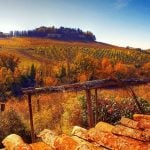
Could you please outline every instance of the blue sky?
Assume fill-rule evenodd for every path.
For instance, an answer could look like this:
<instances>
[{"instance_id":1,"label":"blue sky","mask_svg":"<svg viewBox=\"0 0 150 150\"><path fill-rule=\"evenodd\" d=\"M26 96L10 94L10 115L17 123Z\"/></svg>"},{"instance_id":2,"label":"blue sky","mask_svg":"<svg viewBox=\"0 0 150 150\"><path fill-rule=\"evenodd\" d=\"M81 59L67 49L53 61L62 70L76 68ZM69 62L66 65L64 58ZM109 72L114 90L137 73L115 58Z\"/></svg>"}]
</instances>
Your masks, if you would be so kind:
<instances>
[{"instance_id":1,"label":"blue sky","mask_svg":"<svg viewBox=\"0 0 150 150\"><path fill-rule=\"evenodd\" d=\"M130 46L144 48L142 49L150 48L150 0L0 0L0 31L7 32L11 30L23 30L32 29L43 25L46 26L53 26L60 27L60 26L76 28L80 28L85 31L90 30L96 35L97 41L123 46Z\"/></svg>"}]
</instances>

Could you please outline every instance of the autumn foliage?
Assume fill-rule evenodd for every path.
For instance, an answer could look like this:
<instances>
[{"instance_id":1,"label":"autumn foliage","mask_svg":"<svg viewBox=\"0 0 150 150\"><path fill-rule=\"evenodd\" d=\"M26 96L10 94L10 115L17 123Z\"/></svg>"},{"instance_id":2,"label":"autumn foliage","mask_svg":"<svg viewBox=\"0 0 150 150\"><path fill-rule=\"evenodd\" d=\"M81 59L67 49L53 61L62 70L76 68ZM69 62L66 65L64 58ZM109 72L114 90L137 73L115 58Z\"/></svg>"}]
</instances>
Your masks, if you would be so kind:
<instances>
[{"instance_id":1,"label":"autumn foliage","mask_svg":"<svg viewBox=\"0 0 150 150\"><path fill-rule=\"evenodd\" d=\"M20 134L25 133L25 136L28 140L29 122L28 123L29 116L26 98L22 96L22 88L35 87L51 86L81 82L92 80L111 78L120 79L143 78L148 78L150 73L150 58L149 54L143 52L130 49L125 49L113 46L96 43L66 42L46 39L26 38L11 38L0 40L0 101L3 102L9 101L6 104L6 111L3 115L1 114L0 126L3 124L7 126L1 128L3 128L11 132L13 131ZM63 93L59 94L44 94L38 95L36 94L32 97L34 118L34 125L37 133L45 128L50 128L55 130L59 133L68 133L73 125L87 126L87 111L85 97L84 98L85 93ZM98 92L98 120L101 120L113 123L118 120L123 115L130 117L134 113L138 111L130 95L123 89L111 89L109 90L102 90ZM149 100L149 85L146 86L134 87L134 89L138 95L141 106L147 114L149 110L149 103L145 100ZM0 132L4 134L0 136L1 140L8 132L3 131ZM12 130L11 131L12 125L17 127L16 131ZM13 117L15 119L13 123L8 121ZM94 105L93 107L94 116L96 107ZM92 99L94 102L94 95L92 91Z\"/></svg>"}]
</instances>

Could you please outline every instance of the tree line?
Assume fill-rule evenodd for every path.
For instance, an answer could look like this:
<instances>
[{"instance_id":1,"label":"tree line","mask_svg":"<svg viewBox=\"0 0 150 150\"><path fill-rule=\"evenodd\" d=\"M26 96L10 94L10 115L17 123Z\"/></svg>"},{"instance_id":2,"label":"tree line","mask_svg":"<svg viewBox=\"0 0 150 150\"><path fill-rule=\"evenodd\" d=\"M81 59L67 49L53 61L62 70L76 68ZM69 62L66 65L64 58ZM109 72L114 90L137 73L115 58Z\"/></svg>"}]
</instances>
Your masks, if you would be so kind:
<instances>
[{"instance_id":1,"label":"tree line","mask_svg":"<svg viewBox=\"0 0 150 150\"><path fill-rule=\"evenodd\" d=\"M78 28L78 29L71 28L67 28L63 27L57 28L53 26L51 27L47 27L43 26L32 30L16 31L10 31L9 35L8 33L7 35L1 32L0 33L0 37L32 37L47 38L59 40L70 41L75 41L92 42L96 40L96 39L95 35L92 32L88 31L85 32Z\"/></svg>"}]
</instances>

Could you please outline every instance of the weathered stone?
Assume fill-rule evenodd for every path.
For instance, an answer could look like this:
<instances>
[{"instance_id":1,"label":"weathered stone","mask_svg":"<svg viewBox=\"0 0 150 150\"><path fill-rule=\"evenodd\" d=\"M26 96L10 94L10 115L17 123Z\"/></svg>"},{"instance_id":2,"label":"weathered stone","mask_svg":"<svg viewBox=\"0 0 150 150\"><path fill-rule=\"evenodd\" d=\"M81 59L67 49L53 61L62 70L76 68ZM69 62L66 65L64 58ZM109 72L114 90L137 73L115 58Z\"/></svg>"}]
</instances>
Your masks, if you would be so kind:
<instances>
[{"instance_id":1,"label":"weathered stone","mask_svg":"<svg viewBox=\"0 0 150 150\"><path fill-rule=\"evenodd\" d=\"M95 128L99 131L107 132L111 132L114 127L114 126L108 123L104 122L100 122L96 124Z\"/></svg>"},{"instance_id":2,"label":"weathered stone","mask_svg":"<svg viewBox=\"0 0 150 150\"><path fill-rule=\"evenodd\" d=\"M65 135L60 135L62 136L57 137L54 143L54 146L56 150L74 150L78 147L78 143L73 139L69 136Z\"/></svg>"},{"instance_id":3,"label":"weathered stone","mask_svg":"<svg viewBox=\"0 0 150 150\"><path fill-rule=\"evenodd\" d=\"M78 136L79 137L83 139L84 139L88 138L86 137L87 131L88 130L78 126L74 126L72 131L71 134L72 135Z\"/></svg>"},{"instance_id":4,"label":"weathered stone","mask_svg":"<svg viewBox=\"0 0 150 150\"><path fill-rule=\"evenodd\" d=\"M19 145L24 144L24 142L22 138L18 135L14 134L11 134L7 136L2 142L3 146L4 144L5 149L10 150L14 150L16 146L17 147Z\"/></svg>"},{"instance_id":5,"label":"weathered stone","mask_svg":"<svg viewBox=\"0 0 150 150\"><path fill-rule=\"evenodd\" d=\"M138 121L142 119L146 119L146 120L150 121L150 115L138 114L134 114L133 116L133 120Z\"/></svg>"},{"instance_id":6,"label":"weathered stone","mask_svg":"<svg viewBox=\"0 0 150 150\"><path fill-rule=\"evenodd\" d=\"M32 149L33 150L53 150L50 146L43 142L39 142L31 144L30 145ZM23 150L24 150L24 149L23 148Z\"/></svg>"},{"instance_id":7,"label":"weathered stone","mask_svg":"<svg viewBox=\"0 0 150 150\"><path fill-rule=\"evenodd\" d=\"M122 117L120 121L119 121L122 125L135 129L139 129L138 124L138 122L128 118Z\"/></svg>"},{"instance_id":8,"label":"weathered stone","mask_svg":"<svg viewBox=\"0 0 150 150\"><path fill-rule=\"evenodd\" d=\"M120 150L127 150L125 149L132 150L149 150L148 144L144 144L144 143L127 137L122 136L118 136L111 133L109 133L98 131L94 128L93 128L88 131L88 139L94 141L103 146L109 148L107 149Z\"/></svg>"},{"instance_id":9,"label":"weathered stone","mask_svg":"<svg viewBox=\"0 0 150 150\"><path fill-rule=\"evenodd\" d=\"M39 136L42 140L44 142L49 145L53 148L54 148L54 143L56 139L57 138L58 138L57 134L53 131L48 129L44 129L44 130L40 132L37 136L38 138Z\"/></svg>"},{"instance_id":10,"label":"weathered stone","mask_svg":"<svg viewBox=\"0 0 150 150\"><path fill-rule=\"evenodd\" d=\"M119 135L127 136L128 137L143 141L145 141L149 142L149 138L145 137L147 136L142 136L144 135L143 131L135 129L134 129L127 127L126 127L122 125L116 125L114 129L113 127L112 133Z\"/></svg>"},{"instance_id":11,"label":"weathered stone","mask_svg":"<svg viewBox=\"0 0 150 150\"><path fill-rule=\"evenodd\" d=\"M138 127L142 129L150 129L150 121L149 121L146 119L140 119L138 122Z\"/></svg>"}]
</instances>

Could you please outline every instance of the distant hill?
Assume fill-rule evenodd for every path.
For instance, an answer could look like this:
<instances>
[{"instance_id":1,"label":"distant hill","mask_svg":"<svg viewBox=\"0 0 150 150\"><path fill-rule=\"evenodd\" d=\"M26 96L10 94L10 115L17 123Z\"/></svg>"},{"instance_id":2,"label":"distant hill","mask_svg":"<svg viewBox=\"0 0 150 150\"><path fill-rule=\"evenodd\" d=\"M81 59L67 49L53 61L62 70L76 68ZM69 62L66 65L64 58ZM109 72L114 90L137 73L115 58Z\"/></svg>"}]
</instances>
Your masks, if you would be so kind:
<instances>
[{"instance_id":1,"label":"distant hill","mask_svg":"<svg viewBox=\"0 0 150 150\"><path fill-rule=\"evenodd\" d=\"M6 34L2 32L0 32L0 38L4 38L7 37L7 34Z\"/></svg>"},{"instance_id":2,"label":"distant hill","mask_svg":"<svg viewBox=\"0 0 150 150\"><path fill-rule=\"evenodd\" d=\"M94 42L96 39L95 35L92 32L88 31L85 32L78 28L79 29L69 28L62 27L58 28L53 27L55 26L51 27L47 27L44 26L37 28L33 30L21 31L11 31L8 36L11 37L33 37L54 39L58 40L67 41L75 41L90 42Z\"/></svg>"},{"instance_id":3,"label":"distant hill","mask_svg":"<svg viewBox=\"0 0 150 150\"><path fill-rule=\"evenodd\" d=\"M144 51L146 51L146 52L150 53L150 49L148 49Z\"/></svg>"}]
</instances>

